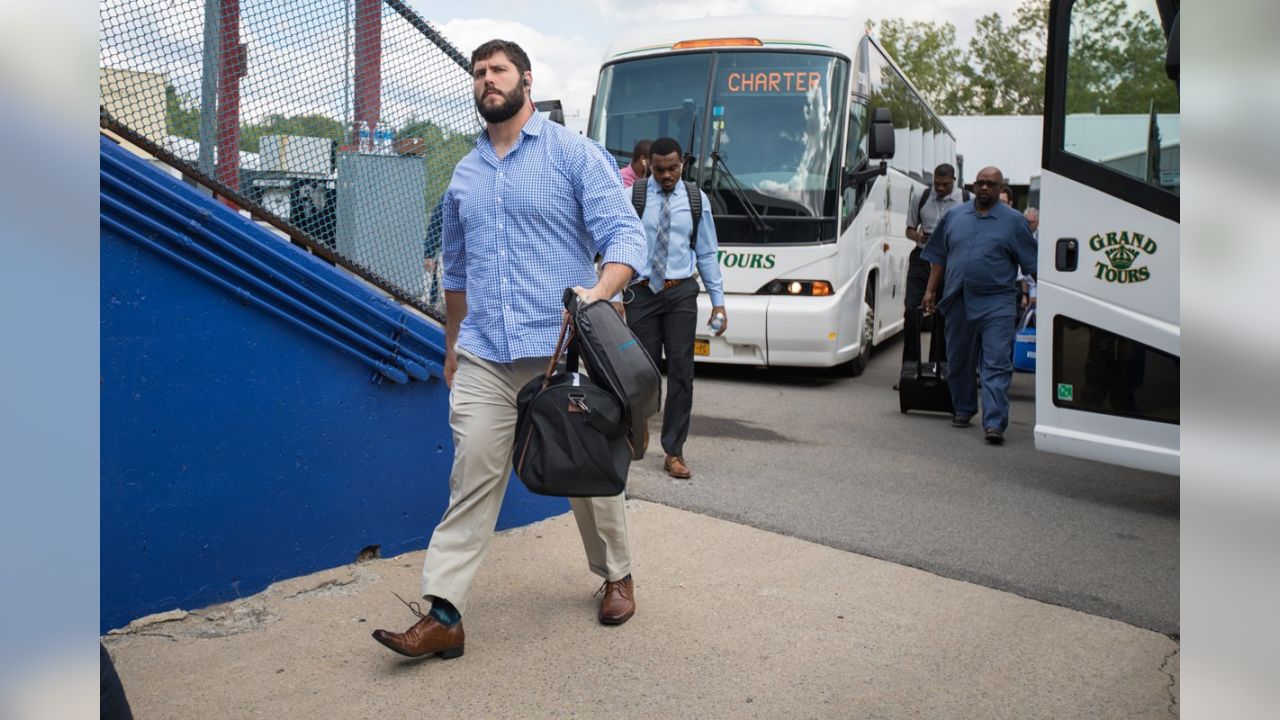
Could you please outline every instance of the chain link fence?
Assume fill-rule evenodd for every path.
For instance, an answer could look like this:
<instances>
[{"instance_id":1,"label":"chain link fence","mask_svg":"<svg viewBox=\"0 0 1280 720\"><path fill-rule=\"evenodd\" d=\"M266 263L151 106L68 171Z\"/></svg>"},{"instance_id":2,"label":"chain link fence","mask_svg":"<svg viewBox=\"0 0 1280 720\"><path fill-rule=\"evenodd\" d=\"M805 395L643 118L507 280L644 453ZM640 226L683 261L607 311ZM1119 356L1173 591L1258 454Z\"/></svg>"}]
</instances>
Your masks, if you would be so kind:
<instances>
[{"instance_id":1,"label":"chain link fence","mask_svg":"<svg viewBox=\"0 0 1280 720\"><path fill-rule=\"evenodd\" d=\"M401 0L103 0L100 6L100 104L102 125L153 153L282 230L320 256L348 267L402 300L442 319L444 294L440 286L440 201L457 162L470 150L482 125L474 107L467 58Z\"/></svg>"}]
</instances>

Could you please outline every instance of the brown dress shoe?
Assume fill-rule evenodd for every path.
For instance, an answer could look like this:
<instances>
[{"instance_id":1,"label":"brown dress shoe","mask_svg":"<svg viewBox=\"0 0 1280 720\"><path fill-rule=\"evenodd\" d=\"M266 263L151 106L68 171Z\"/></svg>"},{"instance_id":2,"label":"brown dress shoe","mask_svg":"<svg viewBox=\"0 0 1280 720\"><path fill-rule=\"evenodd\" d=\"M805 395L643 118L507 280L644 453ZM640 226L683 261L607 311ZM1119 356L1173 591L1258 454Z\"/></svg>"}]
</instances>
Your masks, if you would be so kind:
<instances>
[{"instance_id":1,"label":"brown dress shoe","mask_svg":"<svg viewBox=\"0 0 1280 720\"><path fill-rule=\"evenodd\" d=\"M414 658L436 653L441 659L453 659L463 655L465 636L461 620L451 625L444 625L429 615L422 614L416 607L417 603L406 603L420 620L403 633L396 633L378 629L371 634L374 639L388 648L402 655Z\"/></svg>"},{"instance_id":2,"label":"brown dress shoe","mask_svg":"<svg viewBox=\"0 0 1280 720\"><path fill-rule=\"evenodd\" d=\"M684 461L682 457L670 455L666 455L664 463L664 469L671 477L679 479L689 479L692 475L691 471Z\"/></svg>"},{"instance_id":3,"label":"brown dress shoe","mask_svg":"<svg viewBox=\"0 0 1280 720\"><path fill-rule=\"evenodd\" d=\"M599 610L598 619L601 624L610 625L619 625L624 623L635 614L634 585L632 578L628 576L618 581L606 581L597 592L596 595L604 594Z\"/></svg>"}]
</instances>

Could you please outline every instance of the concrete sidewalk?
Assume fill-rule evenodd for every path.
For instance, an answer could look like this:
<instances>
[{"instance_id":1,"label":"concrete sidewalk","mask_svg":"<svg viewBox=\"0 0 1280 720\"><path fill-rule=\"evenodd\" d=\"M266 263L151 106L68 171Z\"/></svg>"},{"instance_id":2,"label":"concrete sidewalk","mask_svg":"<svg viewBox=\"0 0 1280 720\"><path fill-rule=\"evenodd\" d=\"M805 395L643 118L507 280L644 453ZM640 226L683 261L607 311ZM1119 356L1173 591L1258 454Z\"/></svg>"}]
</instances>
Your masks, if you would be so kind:
<instances>
[{"instance_id":1,"label":"concrete sidewalk","mask_svg":"<svg viewBox=\"0 0 1280 720\"><path fill-rule=\"evenodd\" d=\"M348 566L277 584L250 598L166 619L158 615L106 639L139 720L163 718L770 718L1176 718L1179 645L1163 635L928 573L660 505L630 501L638 612L629 623L607 628L595 622L597 579L587 571L576 527L568 514L496 536L469 600L466 654L458 660L405 660L370 639L373 628L403 629L416 620L390 592L414 599L418 591L423 552Z\"/></svg>"}]
</instances>

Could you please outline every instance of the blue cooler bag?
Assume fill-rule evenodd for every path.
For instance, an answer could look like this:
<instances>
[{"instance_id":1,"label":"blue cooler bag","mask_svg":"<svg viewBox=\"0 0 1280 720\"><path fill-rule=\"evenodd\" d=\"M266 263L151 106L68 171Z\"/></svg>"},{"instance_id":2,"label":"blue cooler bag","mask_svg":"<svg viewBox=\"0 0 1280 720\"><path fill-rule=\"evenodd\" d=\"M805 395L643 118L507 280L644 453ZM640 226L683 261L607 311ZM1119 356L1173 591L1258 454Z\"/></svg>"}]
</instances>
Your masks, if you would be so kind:
<instances>
[{"instance_id":1,"label":"blue cooler bag","mask_svg":"<svg viewBox=\"0 0 1280 720\"><path fill-rule=\"evenodd\" d=\"M1036 330L1034 321L1035 315L1035 308L1033 306L1028 308L1021 321L1015 335L1013 351L1013 366L1016 371L1034 373L1036 368Z\"/></svg>"}]
</instances>

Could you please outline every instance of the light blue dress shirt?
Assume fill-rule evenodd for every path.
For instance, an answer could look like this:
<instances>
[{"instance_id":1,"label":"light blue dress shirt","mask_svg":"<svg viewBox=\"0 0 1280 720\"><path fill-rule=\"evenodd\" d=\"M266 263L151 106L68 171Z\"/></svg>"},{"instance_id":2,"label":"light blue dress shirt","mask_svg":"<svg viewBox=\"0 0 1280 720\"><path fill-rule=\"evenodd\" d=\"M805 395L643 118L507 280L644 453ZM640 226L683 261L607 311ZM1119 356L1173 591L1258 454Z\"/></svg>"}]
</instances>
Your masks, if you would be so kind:
<instances>
[{"instance_id":1,"label":"light blue dress shirt","mask_svg":"<svg viewBox=\"0 0 1280 720\"><path fill-rule=\"evenodd\" d=\"M944 296L936 303L944 311L958 299L963 298L968 319L975 320L990 315L1015 314L1016 280L1019 264L1029 275L1036 272L1037 248L1028 223L1021 213L998 201L986 214L979 214L973 200L949 210L937 225L921 255L928 262L945 266Z\"/></svg>"},{"instance_id":2,"label":"light blue dress shirt","mask_svg":"<svg viewBox=\"0 0 1280 720\"><path fill-rule=\"evenodd\" d=\"M467 314L459 330L458 345L483 359L503 363L526 357L545 357L553 354L561 323L563 290L572 286L594 287L598 277L593 258L601 254L604 263L623 263L638 272L646 261L644 231L630 203L624 199L616 165L600 145L534 113L505 157L499 159L486 131L478 136L475 148L458 163L443 199L442 248L444 289L467 292Z\"/></svg>"},{"instance_id":3,"label":"light blue dress shirt","mask_svg":"<svg viewBox=\"0 0 1280 720\"><path fill-rule=\"evenodd\" d=\"M696 267L713 306L724 306L722 274L718 262L718 243L708 197L702 192L702 216L699 223L696 258L688 240L693 226L687 192L678 184L670 196L670 229L665 279L680 279L692 277ZM664 194L656 180L651 175L647 180L647 194L643 223L647 243L644 263L637 280L650 277L653 270L653 258L657 240L658 225ZM623 196L631 204L632 193L628 189Z\"/></svg>"}]
</instances>

